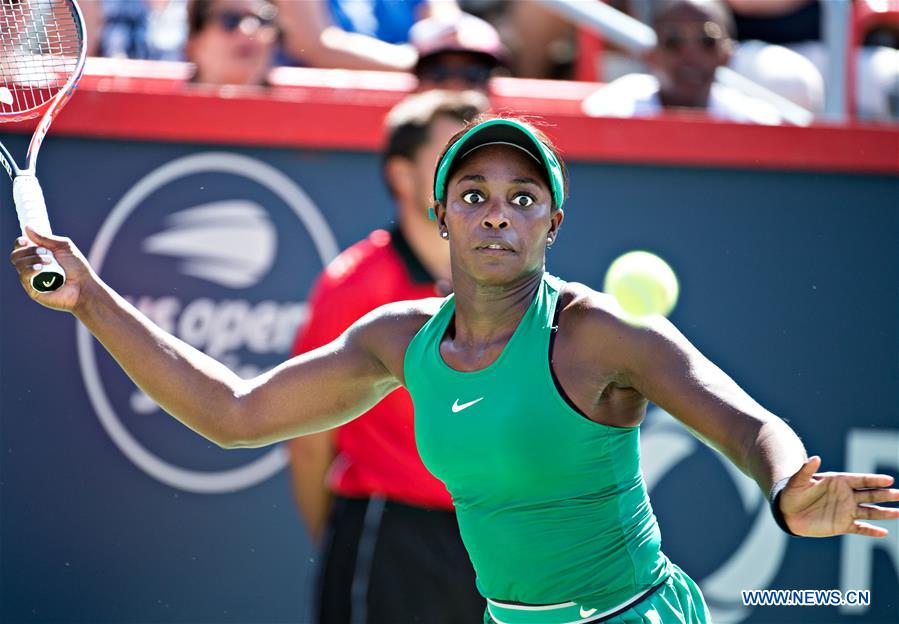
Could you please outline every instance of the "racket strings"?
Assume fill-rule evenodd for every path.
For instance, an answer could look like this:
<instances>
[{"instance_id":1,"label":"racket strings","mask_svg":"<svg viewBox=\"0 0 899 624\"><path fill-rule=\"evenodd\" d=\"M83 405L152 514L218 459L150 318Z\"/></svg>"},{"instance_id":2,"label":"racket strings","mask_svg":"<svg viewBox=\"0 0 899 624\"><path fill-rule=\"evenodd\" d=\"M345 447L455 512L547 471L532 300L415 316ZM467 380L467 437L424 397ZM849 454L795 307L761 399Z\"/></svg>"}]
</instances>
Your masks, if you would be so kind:
<instances>
[{"instance_id":1,"label":"racket strings","mask_svg":"<svg viewBox=\"0 0 899 624\"><path fill-rule=\"evenodd\" d=\"M0 0L0 115L16 114L38 108L55 97L66 84L78 65L83 36L79 18L68 0Z\"/></svg>"}]
</instances>

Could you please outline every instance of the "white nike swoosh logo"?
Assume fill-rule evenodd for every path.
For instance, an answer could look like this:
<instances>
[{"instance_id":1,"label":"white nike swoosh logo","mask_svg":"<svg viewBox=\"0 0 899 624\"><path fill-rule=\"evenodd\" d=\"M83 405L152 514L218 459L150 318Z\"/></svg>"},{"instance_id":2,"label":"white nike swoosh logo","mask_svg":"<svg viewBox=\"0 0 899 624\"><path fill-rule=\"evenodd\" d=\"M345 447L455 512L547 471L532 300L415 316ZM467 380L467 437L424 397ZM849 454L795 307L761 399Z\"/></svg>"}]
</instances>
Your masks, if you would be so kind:
<instances>
[{"instance_id":1,"label":"white nike swoosh logo","mask_svg":"<svg viewBox=\"0 0 899 624\"><path fill-rule=\"evenodd\" d=\"M581 617L589 617L596 613L597 609L595 608L587 610L583 607L580 607L579 612Z\"/></svg>"},{"instance_id":2,"label":"white nike swoosh logo","mask_svg":"<svg viewBox=\"0 0 899 624\"><path fill-rule=\"evenodd\" d=\"M481 401L485 397L481 397L474 400L463 404L459 404L457 398L452 407L452 412L457 413Z\"/></svg>"}]
</instances>

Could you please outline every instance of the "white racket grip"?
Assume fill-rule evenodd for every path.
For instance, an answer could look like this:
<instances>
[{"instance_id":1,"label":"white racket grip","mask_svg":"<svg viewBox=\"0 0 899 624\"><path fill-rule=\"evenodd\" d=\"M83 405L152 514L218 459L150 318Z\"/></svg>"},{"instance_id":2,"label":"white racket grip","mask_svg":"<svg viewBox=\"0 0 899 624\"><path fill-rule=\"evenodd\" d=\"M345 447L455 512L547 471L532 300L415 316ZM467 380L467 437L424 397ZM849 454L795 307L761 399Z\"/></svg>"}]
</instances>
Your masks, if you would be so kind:
<instances>
[{"instance_id":1,"label":"white racket grip","mask_svg":"<svg viewBox=\"0 0 899 624\"><path fill-rule=\"evenodd\" d=\"M52 234L41 187L35 175L18 175L13 181L13 196L21 230L24 236L26 225L36 232L46 235ZM43 266L31 279L31 285L37 292L49 292L60 288L65 282L66 273L51 254L51 262Z\"/></svg>"},{"instance_id":2,"label":"white racket grip","mask_svg":"<svg viewBox=\"0 0 899 624\"><path fill-rule=\"evenodd\" d=\"M19 175L13 179L13 196L21 230L24 236L26 225L38 233L47 235L52 234L47 213L46 206L41 187L36 177L32 175Z\"/></svg>"}]
</instances>

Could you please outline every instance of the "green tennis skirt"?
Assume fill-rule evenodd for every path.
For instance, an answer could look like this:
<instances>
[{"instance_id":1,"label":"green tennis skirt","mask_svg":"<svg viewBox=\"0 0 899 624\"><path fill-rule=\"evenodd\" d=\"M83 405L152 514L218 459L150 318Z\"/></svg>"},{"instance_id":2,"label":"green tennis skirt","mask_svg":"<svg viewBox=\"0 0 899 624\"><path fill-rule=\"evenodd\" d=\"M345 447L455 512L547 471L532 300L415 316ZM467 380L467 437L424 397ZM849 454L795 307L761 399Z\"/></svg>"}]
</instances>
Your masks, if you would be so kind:
<instances>
[{"instance_id":1,"label":"green tennis skirt","mask_svg":"<svg viewBox=\"0 0 899 624\"><path fill-rule=\"evenodd\" d=\"M711 624L711 617L698 585L675 564L669 563L671 574L662 584L631 606L618 613L605 615L597 613L587 605L572 603L561 604L556 607L514 607L504 608L493 601L484 615L484 624L578 624L585 623L622 624Z\"/></svg>"}]
</instances>

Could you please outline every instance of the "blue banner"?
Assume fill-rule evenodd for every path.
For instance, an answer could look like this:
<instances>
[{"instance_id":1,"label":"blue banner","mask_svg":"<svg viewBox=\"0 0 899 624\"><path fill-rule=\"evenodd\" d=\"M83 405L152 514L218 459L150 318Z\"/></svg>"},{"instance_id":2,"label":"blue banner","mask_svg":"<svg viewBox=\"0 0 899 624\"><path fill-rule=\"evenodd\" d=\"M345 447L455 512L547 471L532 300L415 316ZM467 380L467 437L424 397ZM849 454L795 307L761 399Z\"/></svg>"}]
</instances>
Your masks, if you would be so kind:
<instances>
[{"instance_id":1,"label":"blue banner","mask_svg":"<svg viewBox=\"0 0 899 624\"><path fill-rule=\"evenodd\" d=\"M282 448L223 451L160 412L72 317L43 309L26 298L9 266L0 282L0 521L0 619L4 622L306 622L315 572L315 550L307 540L291 498ZM827 470L899 472L899 182L896 177L573 163L571 197L558 241L548 253L548 270L598 289L610 260L630 249L648 249L666 258L680 277L681 299L671 318L683 333L762 404L788 421ZM248 377L285 359L306 310L306 294L319 270L340 250L393 219L391 201L381 182L378 154L51 138L42 151L39 171L55 232L74 238L102 278L164 328ZM699 582L718 622L896 622L899 617L899 525L883 540L852 537L819 540L788 538L775 527L757 486L662 411L652 408L642 431L644 469L661 527L665 552ZM869 604L818 606L744 606L741 591L757 589L869 591ZM9 184L0 186L0 239L10 246L18 233ZM2 137L14 154L24 153L27 136Z\"/></svg>"}]
</instances>

